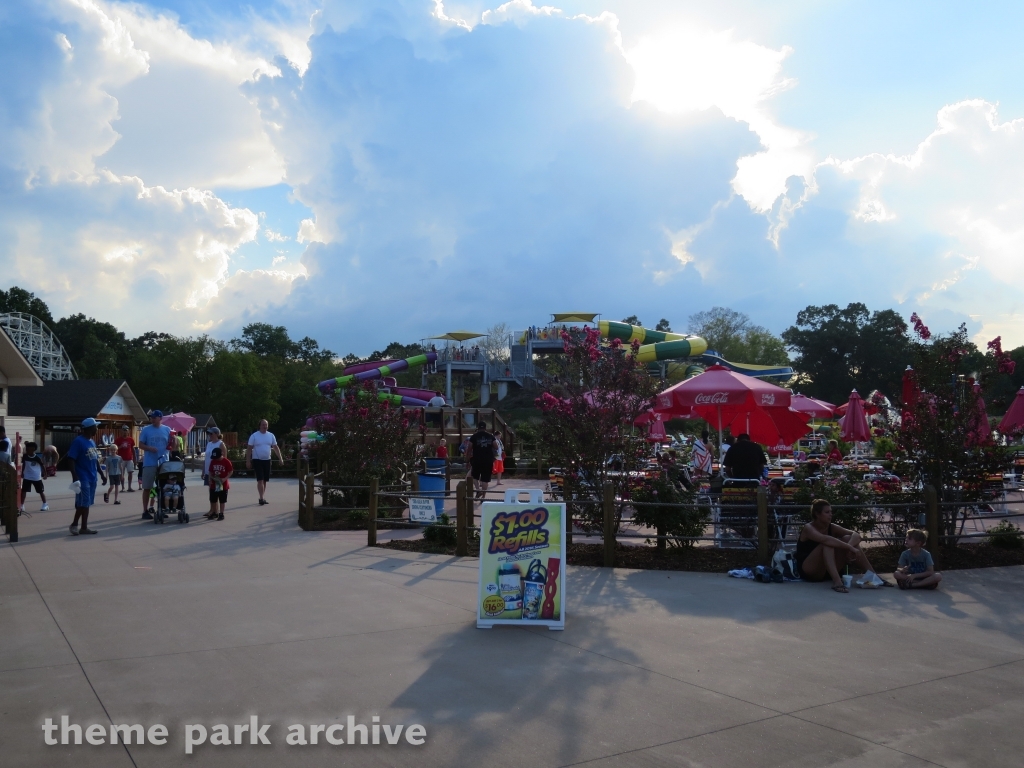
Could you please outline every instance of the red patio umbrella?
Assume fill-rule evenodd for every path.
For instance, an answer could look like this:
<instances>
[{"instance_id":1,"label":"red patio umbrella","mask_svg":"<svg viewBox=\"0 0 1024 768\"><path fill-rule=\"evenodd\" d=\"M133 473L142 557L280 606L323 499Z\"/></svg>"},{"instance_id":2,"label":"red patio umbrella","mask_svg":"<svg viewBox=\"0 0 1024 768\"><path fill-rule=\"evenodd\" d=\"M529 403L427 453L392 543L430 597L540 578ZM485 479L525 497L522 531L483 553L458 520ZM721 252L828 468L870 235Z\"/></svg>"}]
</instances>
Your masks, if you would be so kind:
<instances>
[{"instance_id":1,"label":"red patio umbrella","mask_svg":"<svg viewBox=\"0 0 1024 768\"><path fill-rule=\"evenodd\" d=\"M1024 431L1024 387L1018 390L1015 398L998 426L1000 433L1007 435L1014 435Z\"/></svg>"},{"instance_id":2,"label":"red patio umbrella","mask_svg":"<svg viewBox=\"0 0 1024 768\"><path fill-rule=\"evenodd\" d=\"M905 413L911 412L918 402L920 395L920 387L918 382L916 373L911 366L907 366L902 379L902 411Z\"/></svg>"},{"instance_id":3,"label":"red patio umbrella","mask_svg":"<svg viewBox=\"0 0 1024 768\"><path fill-rule=\"evenodd\" d=\"M851 393L849 400L845 407L845 414L840 435L844 441L851 442L863 442L870 439L870 429L866 418L864 402L855 389Z\"/></svg>"},{"instance_id":4,"label":"red patio umbrella","mask_svg":"<svg viewBox=\"0 0 1024 768\"><path fill-rule=\"evenodd\" d=\"M985 444L989 442L991 438L991 429L989 424L986 405L984 400L981 395L981 386L978 384L974 384L973 389L976 395L976 411L975 422L972 430L968 435L966 442L968 446Z\"/></svg>"},{"instance_id":5,"label":"red patio umbrella","mask_svg":"<svg viewBox=\"0 0 1024 768\"><path fill-rule=\"evenodd\" d=\"M837 407L830 403L806 396L802 394L797 393L792 395L790 407L792 410L810 415L814 419L818 418L825 419L830 418Z\"/></svg>"},{"instance_id":6,"label":"red patio umbrella","mask_svg":"<svg viewBox=\"0 0 1024 768\"><path fill-rule=\"evenodd\" d=\"M804 413L799 413L790 408L772 407L765 407L736 416L729 426L734 435L745 433L749 434L752 441L765 445L775 445L779 444L790 445L810 431L808 427L809 416Z\"/></svg>"},{"instance_id":7,"label":"red patio umbrella","mask_svg":"<svg viewBox=\"0 0 1024 768\"><path fill-rule=\"evenodd\" d=\"M655 410L666 414L666 418L672 418L677 413L692 413L717 426L720 444L724 426L731 423L739 415L767 408L788 410L791 400L791 391L754 378L735 373L721 365L712 365L700 374L676 384L659 394L655 401Z\"/></svg>"}]
</instances>

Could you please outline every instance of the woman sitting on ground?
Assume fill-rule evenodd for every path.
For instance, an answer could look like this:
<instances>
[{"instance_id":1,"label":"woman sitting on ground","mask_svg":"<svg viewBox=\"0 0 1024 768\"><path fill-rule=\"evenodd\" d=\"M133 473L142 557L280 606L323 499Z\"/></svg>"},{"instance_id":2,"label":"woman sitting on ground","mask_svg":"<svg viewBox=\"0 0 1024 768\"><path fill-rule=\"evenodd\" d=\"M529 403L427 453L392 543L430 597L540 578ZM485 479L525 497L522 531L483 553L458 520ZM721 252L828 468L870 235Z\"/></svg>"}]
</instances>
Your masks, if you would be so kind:
<instances>
[{"instance_id":1,"label":"woman sitting on ground","mask_svg":"<svg viewBox=\"0 0 1024 768\"><path fill-rule=\"evenodd\" d=\"M842 593L848 592L841 579L840 570L849 565L855 565L865 573L874 569L860 547L861 536L832 522L832 510L828 501L816 498L811 505L811 521L801 528L795 554L797 574L806 581L821 581L828 577L832 579L834 591Z\"/></svg>"}]
</instances>

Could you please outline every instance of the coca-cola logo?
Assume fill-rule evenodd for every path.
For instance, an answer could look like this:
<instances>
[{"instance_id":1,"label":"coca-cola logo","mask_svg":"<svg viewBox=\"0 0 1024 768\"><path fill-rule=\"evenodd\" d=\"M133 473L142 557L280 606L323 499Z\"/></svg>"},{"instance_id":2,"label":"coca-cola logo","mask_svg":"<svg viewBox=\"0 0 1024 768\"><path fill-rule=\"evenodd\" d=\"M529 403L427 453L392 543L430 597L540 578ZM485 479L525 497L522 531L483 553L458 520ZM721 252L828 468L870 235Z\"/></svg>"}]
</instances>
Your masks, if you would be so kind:
<instances>
[{"instance_id":1,"label":"coca-cola logo","mask_svg":"<svg viewBox=\"0 0 1024 768\"><path fill-rule=\"evenodd\" d=\"M659 407L667 408L672 406L672 394L660 394L657 399Z\"/></svg>"},{"instance_id":2,"label":"coca-cola logo","mask_svg":"<svg viewBox=\"0 0 1024 768\"><path fill-rule=\"evenodd\" d=\"M775 405L775 395L772 393L761 393L761 405Z\"/></svg>"},{"instance_id":3,"label":"coca-cola logo","mask_svg":"<svg viewBox=\"0 0 1024 768\"><path fill-rule=\"evenodd\" d=\"M728 393L724 392L718 392L711 394L697 394L694 399L695 405L715 405L728 403L729 399Z\"/></svg>"}]
</instances>

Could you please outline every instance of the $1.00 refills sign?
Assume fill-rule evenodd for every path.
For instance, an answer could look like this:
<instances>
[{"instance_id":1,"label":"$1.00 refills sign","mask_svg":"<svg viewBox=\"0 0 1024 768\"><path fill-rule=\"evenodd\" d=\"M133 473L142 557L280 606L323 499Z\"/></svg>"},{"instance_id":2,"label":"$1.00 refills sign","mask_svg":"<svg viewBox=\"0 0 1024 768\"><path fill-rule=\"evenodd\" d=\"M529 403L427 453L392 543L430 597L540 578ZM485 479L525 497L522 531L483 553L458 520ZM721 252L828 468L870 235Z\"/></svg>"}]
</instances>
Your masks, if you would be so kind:
<instances>
[{"instance_id":1,"label":"$1.00 refills sign","mask_svg":"<svg viewBox=\"0 0 1024 768\"><path fill-rule=\"evenodd\" d=\"M544 503L539 492L530 490L532 500L524 504L513 501L521 492L511 490L506 493L506 502L485 502L481 507L481 539L477 626L482 628L502 624L547 626L553 629L564 629L565 504Z\"/></svg>"}]
</instances>

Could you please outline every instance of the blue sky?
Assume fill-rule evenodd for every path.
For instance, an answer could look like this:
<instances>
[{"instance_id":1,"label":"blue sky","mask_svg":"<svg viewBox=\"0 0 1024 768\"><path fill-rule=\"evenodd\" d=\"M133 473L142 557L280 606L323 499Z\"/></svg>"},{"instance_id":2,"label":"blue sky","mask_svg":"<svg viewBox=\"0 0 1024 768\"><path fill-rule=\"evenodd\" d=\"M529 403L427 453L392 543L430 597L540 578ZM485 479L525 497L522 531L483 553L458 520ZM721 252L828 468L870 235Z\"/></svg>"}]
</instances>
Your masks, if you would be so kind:
<instances>
[{"instance_id":1,"label":"blue sky","mask_svg":"<svg viewBox=\"0 0 1024 768\"><path fill-rule=\"evenodd\" d=\"M98 0L16 0L0 8L0 65L14 75L0 92L0 285L20 284L44 297L58 314L83 311L134 333L156 330L230 338L250 320L274 321L339 352L361 352L459 327L524 326L568 310L669 319L681 330L689 314L718 304L738 309L779 332L808 304L857 302L921 314L934 329L966 322L979 341L1001 334L1008 345L1024 344L1024 314L1015 280L1024 244L1023 5L1010 3L722 2L583 0L561 3L410 0L115 3Z\"/></svg>"}]
</instances>

